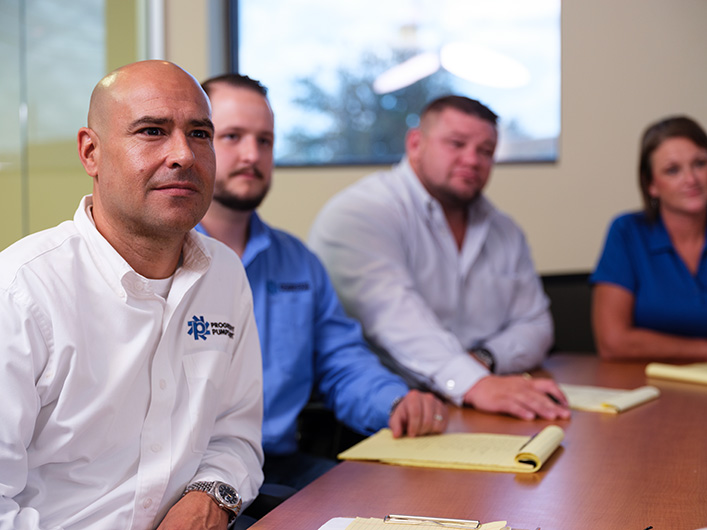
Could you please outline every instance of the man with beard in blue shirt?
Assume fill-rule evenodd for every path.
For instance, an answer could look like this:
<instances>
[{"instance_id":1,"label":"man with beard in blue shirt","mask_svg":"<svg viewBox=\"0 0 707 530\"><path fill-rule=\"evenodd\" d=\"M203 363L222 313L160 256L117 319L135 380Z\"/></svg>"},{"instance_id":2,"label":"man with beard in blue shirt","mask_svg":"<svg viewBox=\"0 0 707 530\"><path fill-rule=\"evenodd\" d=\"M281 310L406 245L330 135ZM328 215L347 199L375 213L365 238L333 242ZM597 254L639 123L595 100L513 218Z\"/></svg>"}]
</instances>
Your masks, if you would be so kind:
<instances>
[{"instance_id":1,"label":"man with beard in blue shirt","mask_svg":"<svg viewBox=\"0 0 707 530\"><path fill-rule=\"evenodd\" d=\"M447 407L433 395L409 389L402 379L385 369L364 342L359 324L345 314L323 267L317 258L295 237L266 225L255 211L269 190L273 166L274 118L267 97L267 89L258 82L237 74L228 74L206 81L203 86L211 100L215 132L214 141L217 163L214 200L197 229L225 243L241 257L253 292L255 317L262 348L264 400L263 445L265 453L265 482L300 488L333 466L334 462L298 452L297 419L314 390L343 423L361 434L371 434L388 425L396 436L414 436L443 432L447 423Z\"/></svg>"}]
</instances>

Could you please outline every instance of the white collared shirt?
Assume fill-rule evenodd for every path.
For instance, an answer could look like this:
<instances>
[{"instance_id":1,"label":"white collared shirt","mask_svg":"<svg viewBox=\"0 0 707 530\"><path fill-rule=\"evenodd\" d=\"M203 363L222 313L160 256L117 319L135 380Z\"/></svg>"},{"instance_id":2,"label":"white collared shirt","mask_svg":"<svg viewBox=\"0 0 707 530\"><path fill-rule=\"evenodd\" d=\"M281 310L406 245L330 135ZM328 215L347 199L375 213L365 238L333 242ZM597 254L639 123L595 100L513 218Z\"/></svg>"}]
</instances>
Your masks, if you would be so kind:
<instances>
[{"instance_id":1,"label":"white collared shirt","mask_svg":"<svg viewBox=\"0 0 707 530\"><path fill-rule=\"evenodd\" d=\"M439 392L459 405L468 389L489 372L466 352L482 345L494 354L497 374L523 371L539 365L552 342L553 330L548 301L535 270L524 235L514 222L481 196L470 208L466 234L460 251L448 225L441 206L424 188L407 161L403 161L389 171L379 172L359 181L333 198L317 216L310 235L310 245L324 263L347 311L361 322L366 335L390 367Z\"/></svg>"},{"instance_id":2,"label":"white collared shirt","mask_svg":"<svg viewBox=\"0 0 707 530\"><path fill-rule=\"evenodd\" d=\"M262 381L260 353L248 281L236 255L221 244L191 231L185 240L182 265L176 270L166 299L153 292L150 281L136 273L97 231L90 216L91 196L83 200L73 220L26 238L0 253L0 412L0 528L154 529L190 481L219 479L236 487L247 502L254 498L262 481L261 464Z\"/></svg>"}]
</instances>

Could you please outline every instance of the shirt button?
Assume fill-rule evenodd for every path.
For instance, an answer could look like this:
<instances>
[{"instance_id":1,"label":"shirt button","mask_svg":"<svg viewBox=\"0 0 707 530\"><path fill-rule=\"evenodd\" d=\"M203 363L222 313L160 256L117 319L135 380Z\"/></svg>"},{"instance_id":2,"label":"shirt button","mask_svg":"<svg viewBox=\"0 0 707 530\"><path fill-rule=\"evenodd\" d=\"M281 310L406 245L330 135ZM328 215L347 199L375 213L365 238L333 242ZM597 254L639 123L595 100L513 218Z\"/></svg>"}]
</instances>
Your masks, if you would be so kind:
<instances>
[{"instance_id":1,"label":"shirt button","mask_svg":"<svg viewBox=\"0 0 707 530\"><path fill-rule=\"evenodd\" d=\"M447 389L452 390L453 390L456 384L455 381L450 379L450 380L447 381L446 384Z\"/></svg>"},{"instance_id":2,"label":"shirt button","mask_svg":"<svg viewBox=\"0 0 707 530\"><path fill-rule=\"evenodd\" d=\"M151 447L152 452L157 453L161 451L162 449L161 445L159 444L153 444Z\"/></svg>"},{"instance_id":3,"label":"shirt button","mask_svg":"<svg viewBox=\"0 0 707 530\"><path fill-rule=\"evenodd\" d=\"M143 507L144 509L148 509L152 504L152 502L153 502L151 498L146 498L143 502Z\"/></svg>"},{"instance_id":4,"label":"shirt button","mask_svg":"<svg viewBox=\"0 0 707 530\"><path fill-rule=\"evenodd\" d=\"M161 379L159 382L160 389L164 390L166 388L167 384L165 379Z\"/></svg>"}]
</instances>

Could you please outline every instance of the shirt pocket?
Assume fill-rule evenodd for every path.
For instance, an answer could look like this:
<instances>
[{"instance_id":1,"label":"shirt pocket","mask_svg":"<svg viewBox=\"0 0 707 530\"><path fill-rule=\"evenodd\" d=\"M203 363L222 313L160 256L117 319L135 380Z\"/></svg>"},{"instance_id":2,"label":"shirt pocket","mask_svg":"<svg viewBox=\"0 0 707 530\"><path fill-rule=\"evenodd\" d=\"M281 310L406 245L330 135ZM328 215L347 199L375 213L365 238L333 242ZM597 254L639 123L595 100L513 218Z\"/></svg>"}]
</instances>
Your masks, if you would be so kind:
<instances>
[{"instance_id":1,"label":"shirt pocket","mask_svg":"<svg viewBox=\"0 0 707 530\"><path fill-rule=\"evenodd\" d=\"M203 351L183 356L183 365L189 393L188 400L191 445L194 452L201 453L205 452L214 429L213 428L217 417L223 408L222 399L222 390L228 370L229 362L229 357L227 353L222 351Z\"/></svg>"}]
</instances>

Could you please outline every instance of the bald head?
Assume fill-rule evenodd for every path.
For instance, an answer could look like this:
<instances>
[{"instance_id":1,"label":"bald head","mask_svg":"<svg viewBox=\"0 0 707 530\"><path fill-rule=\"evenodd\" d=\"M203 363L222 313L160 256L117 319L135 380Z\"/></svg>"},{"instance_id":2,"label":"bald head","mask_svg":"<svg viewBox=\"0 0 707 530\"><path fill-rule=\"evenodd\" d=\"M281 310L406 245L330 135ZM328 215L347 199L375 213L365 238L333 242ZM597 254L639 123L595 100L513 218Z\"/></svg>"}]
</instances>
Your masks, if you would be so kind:
<instances>
[{"instance_id":1,"label":"bald head","mask_svg":"<svg viewBox=\"0 0 707 530\"><path fill-rule=\"evenodd\" d=\"M147 60L123 66L106 75L95 87L91 96L87 123L88 127L100 134L105 127L110 122L107 118L111 115L114 106L129 103L131 99L145 95L152 91L160 92L173 86L194 89L196 99L202 99L204 104L210 109L208 98L195 78L180 67L170 62L158 60Z\"/></svg>"},{"instance_id":2,"label":"bald head","mask_svg":"<svg viewBox=\"0 0 707 530\"><path fill-rule=\"evenodd\" d=\"M80 129L78 135L78 149L82 164L93 180L92 212L97 229L137 271L149 277L159 277L174 270L185 234L196 225L208 208L213 191L215 161L210 103L205 93L193 76L174 64L163 61L143 61L119 68L101 80L92 93L88 117L88 126ZM167 268L160 272L142 271L128 257L139 242L147 249L169 248L173 251Z\"/></svg>"}]
</instances>

